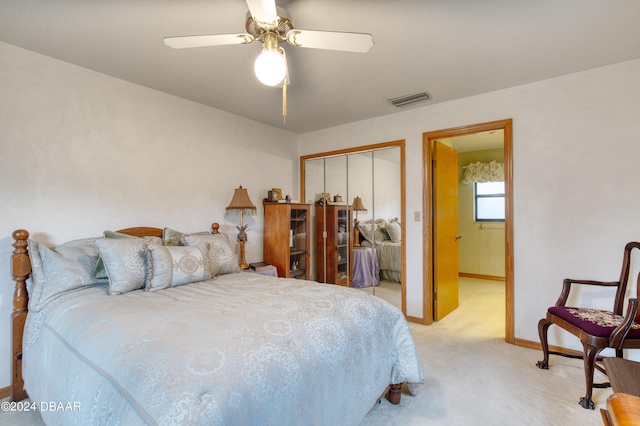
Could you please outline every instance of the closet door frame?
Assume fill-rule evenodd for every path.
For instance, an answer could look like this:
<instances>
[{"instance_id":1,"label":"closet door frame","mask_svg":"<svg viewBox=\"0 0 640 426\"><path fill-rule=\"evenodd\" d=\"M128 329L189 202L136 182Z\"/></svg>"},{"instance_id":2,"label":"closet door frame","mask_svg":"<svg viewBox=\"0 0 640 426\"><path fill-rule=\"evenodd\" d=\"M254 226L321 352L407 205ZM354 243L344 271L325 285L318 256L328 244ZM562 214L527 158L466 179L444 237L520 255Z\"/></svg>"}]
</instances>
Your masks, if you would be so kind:
<instances>
[{"instance_id":1,"label":"closet door frame","mask_svg":"<svg viewBox=\"0 0 640 426\"><path fill-rule=\"evenodd\" d=\"M305 195L305 161L358 153L398 147L400 151L400 223L406 224L406 183L405 160L405 140L396 140L387 142L348 148L337 150L312 154L300 157L300 200L306 200ZM401 285L401 301L402 311L406 318L406 243L406 226L401 226L401 241L403 241L401 248L401 254L402 258L401 271L402 276Z\"/></svg>"}]
</instances>

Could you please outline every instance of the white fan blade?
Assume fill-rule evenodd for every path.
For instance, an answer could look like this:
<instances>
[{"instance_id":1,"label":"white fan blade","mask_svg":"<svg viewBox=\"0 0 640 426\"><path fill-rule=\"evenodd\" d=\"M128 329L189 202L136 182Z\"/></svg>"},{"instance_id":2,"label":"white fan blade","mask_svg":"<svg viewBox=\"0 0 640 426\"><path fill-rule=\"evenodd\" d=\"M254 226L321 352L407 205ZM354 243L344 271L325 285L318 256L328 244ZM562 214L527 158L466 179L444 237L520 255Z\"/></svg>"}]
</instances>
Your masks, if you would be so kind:
<instances>
[{"instance_id":1,"label":"white fan blade","mask_svg":"<svg viewBox=\"0 0 640 426\"><path fill-rule=\"evenodd\" d=\"M246 44L251 43L255 38L249 34L220 34L218 35L200 35L186 36L164 37L164 44L175 49L202 47L223 45L242 44Z\"/></svg>"},{"instance_id":2,"label":"white fan blade","mask_svg":"<svg viewBox=\"0 0 640 426\"><path fill-rule=\"evenodd\" d=\"M277 23L278 19L275 1L273 0L246 0L248 7L252 17L257 21L262 24L268 27L275 27Z\"/></svg>"},{"instance_id":3,"label":"white fan blade","mask_svg":"<svg viewBox=\"0 0 640 426\"><path fill-rule=\"evenodd\" d=\"M288 42L292 45L302 47L332 50L365 53L374 45L373 39L371 34L361 33L335 32L328 31L302 30L293 29L287 33L286 37Z\"/></svg>"}]
</instances>

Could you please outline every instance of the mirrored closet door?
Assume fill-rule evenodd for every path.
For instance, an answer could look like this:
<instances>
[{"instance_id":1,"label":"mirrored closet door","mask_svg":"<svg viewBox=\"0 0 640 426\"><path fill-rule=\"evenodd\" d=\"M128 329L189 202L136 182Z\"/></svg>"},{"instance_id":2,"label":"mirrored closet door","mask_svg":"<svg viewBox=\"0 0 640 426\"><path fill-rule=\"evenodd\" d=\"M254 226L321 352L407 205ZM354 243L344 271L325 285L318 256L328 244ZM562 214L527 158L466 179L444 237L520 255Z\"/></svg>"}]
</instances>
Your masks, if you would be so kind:
<instances>
[{"instance_id":1,"label":"mirrored closet door","mask_svg":"<svg viewBox=\"0 0 640 426\"><path fill-rule=\"evenodd\" d=\"M311 212L312 235L311 248L312 279L325 283L348 286L362 290L383 298L405 311L404 289L405 251L403 247L404 227L404 140L357 148L346 151L321 153L301 158L302 200L312 205Z\"/></svg>"}]
</instances>

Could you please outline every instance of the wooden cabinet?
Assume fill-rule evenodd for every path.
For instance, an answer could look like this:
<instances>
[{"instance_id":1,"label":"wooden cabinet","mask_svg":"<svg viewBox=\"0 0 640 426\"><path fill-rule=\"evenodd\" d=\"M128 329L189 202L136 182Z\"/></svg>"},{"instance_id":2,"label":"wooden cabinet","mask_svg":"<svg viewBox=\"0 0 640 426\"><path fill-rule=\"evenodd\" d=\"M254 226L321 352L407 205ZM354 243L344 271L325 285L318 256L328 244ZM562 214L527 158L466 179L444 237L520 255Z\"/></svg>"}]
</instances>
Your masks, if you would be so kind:
<instances>
[{"instance_id":1,"label":"wooden cabinet","mask_svg":"<svg viewBox=\"0 0 640 426\"><path fill-rule=\"evenodd\" d=\"M317 281L347 286L351 286L353 257L352 236L351 232L353 216L353 207L345 205L317 205L315 214L316 220L316 265Z\"/></svg>"},{"instance_id":2,"label":"wooden cabinet","mask_svg":"<svg viewBox=\"0 0 640 426\"><path fill-rule=\"evenodd\" d=\"M309 267L310 263L310 208L310 204L264 202L264 228L263 255L264 261L276 267L279 277L292 277L304 279L310 279Z\"/></svg>"}]
</instances>

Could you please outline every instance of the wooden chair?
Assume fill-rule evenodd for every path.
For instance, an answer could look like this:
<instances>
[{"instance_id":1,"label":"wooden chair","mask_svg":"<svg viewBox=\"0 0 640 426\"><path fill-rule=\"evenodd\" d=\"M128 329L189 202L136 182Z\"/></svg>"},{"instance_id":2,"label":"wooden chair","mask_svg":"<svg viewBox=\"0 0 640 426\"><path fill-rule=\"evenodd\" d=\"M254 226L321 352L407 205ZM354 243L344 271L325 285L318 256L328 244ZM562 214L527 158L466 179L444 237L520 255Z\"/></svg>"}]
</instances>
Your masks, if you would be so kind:
<instances>
[{"instance_id":1,"label":"wooden chair","mask_svg":"<svg viewBox=\"0 0 640 426\"><path fill-rule=\"evenodd\" d=\"M595 367L606 375L604 368L596 363L602 359L597 356L604 348L613 348L618 358L623 358L623 349L640 348L640 317L638 317L638 310L640 295L640 287L636 292L636 298L629 298L626 315L622 315L626 290L630 272L631 254L634 248L640 249L640 242L630 242L625 246L621 273L619 281L610 282L564 279L562 291L555 305L548 309L546 317L540 320L538 324L538 330L544 356L543 360L538 362L537 366L542 369L548 369L549 354L559 355L583 359L586 384L586 395L580 399L580 404L583 408L594 409L594 404L592 400L592 391L594 387L599 388L610 387L609 383L593 384L594 372ZM592 285L617 288L612 311L583 308L565 307L566 302L573 284ZM584 347L583 355L574 355L549 350L547 337L548 329L553 323L578 337Z\"/></svg>"}]
</instances>

